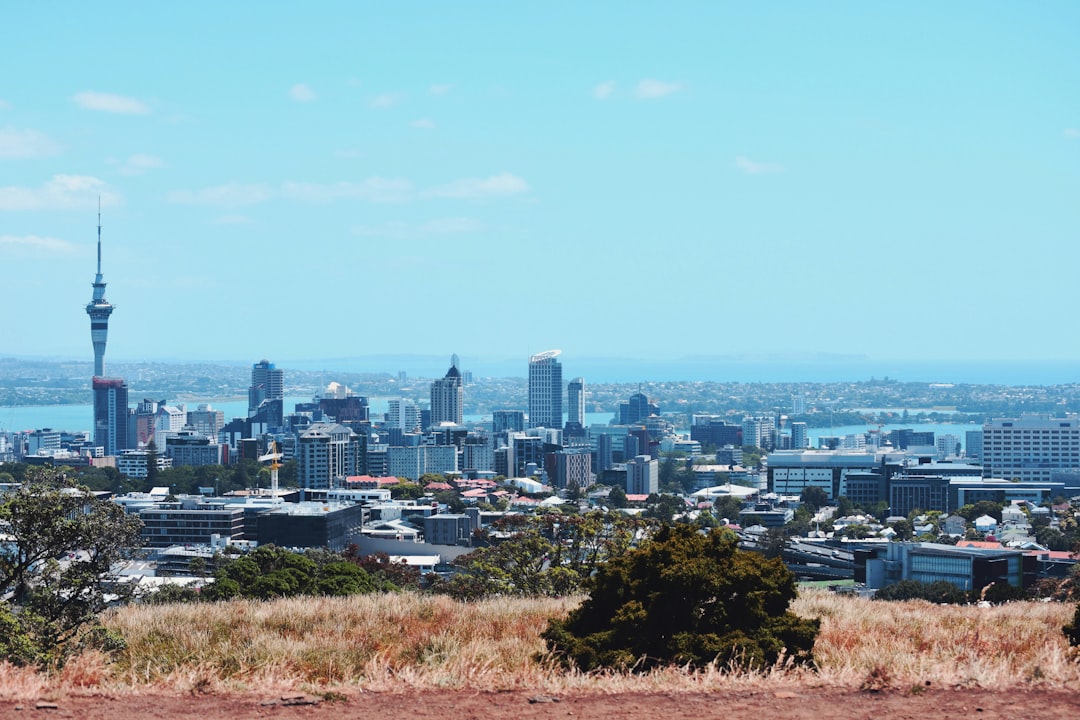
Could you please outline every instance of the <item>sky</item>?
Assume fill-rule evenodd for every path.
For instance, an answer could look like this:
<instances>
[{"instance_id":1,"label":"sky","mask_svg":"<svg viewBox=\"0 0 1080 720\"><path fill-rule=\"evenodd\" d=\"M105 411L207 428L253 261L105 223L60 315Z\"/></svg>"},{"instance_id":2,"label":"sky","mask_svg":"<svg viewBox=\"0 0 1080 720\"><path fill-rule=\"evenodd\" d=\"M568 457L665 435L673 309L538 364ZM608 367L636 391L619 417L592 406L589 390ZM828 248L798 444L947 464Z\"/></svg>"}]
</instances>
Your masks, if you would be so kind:
<instances>
[{"instance_id":1,"label":"sky","mask_svg":"<svg viewBox=\"0 0 1080 720\"><path fill-rule=\"evenodd\" d=\"M114 304L106 360L274 361L421 354L503 359L560 347L566 359L813 354L950 361L1080 360L1075 293L1080 248L1080 2L463 2L9 3L0 32L0 355L92 359L86 304L91 298L100 197L106 298Z\"/></svg>"}]
</instances>

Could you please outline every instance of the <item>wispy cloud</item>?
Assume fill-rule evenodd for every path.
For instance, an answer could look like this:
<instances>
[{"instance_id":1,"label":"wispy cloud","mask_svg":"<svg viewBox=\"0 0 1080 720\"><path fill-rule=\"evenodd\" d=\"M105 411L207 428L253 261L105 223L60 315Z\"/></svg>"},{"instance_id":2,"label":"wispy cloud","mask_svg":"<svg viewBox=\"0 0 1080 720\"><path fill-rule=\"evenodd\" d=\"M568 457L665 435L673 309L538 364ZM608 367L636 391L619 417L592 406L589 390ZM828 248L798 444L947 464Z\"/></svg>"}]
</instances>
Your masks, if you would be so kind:
<instances>
[{"instance_id":1,"label":"wispy cloud","mask_svg":"<svg viewBox=\"0 0 1080 720\"><path fill-rule=\"evenodd\" d=\"M385 93L373 97L369 104L373 107L383 109L395 106L400 103L404 96L400 93Z\"/></svg>"},{"instance_id":2,"label":"wispy cloud","mask_svg":"<svg viewBox=\"0 0 1080 720\"><path fill-rule=\"evenodd\" d=\"M59 145L42 133L32 129L24 129L20 130L12 127L0 128L0 158L30 158L54 155L59 152Z\"/></svg>"},{"instance_id":3,"label":"wispy cloud","mask_svg":"<svg viewBox=\"0 0 1080 720\"><path fill-rule=\"evenodd\" d=\"M593 89L593 97L599 100L604 100L610 97L614 92L617 84L613 81L608 81L596 85Z\"/></svg>"},{"instance_id":4,"label":"wispy cloud","mask_svg":"<svg viewBox=\"0 0 1080 720\"><path fill-rule=\"evenodd\" d=\"M744 173L754 175L778 173L784 171L784 166L780 164L768 162L757 162L743 156L738 156L735 160L734 165Z\"/></svg>"},{"instance_id":5,"label":"wispy cloud","mask_svg":"<svg viewBox=\"0 0 1080 720\"><path fill-rule=\"evenodd\" d=\"M658 99L672 94L682 89L684 84L677 82L667 82L649 78L640 80L635 89L636 96L640 99Z\"/></svg>"},{"instance_id":6,"label":"wispy cloud","mask_svg":"<svg viewBox=\"0 0 1080 720\"><path fill-rule=\"evenodd\" d=\"M78 208L95 206L99 197L103 206L115 205L122 201L122 197L103 180L90 176L58 174L41 186L33 188L14 186L0 187L0 210L33 210Z\"/></svg>"},{"instance_id":7,"label":"wispy cloud","mask_svg":"<svg viewBox=\"0 0 1080 720\"><path fill-rule=\"evenodd\" d=\"M7 255L72 255L77 254L77 249L73 244L61 239L31 235L22 236L0 235L0 257Z\"/></svg>"},{"instance_id":8,"label":"wispy cloud","mask_svg":"<svg viewBox=\"0 0 1080 720\"><path fill-rule=\"evenodd\" d=\"M1080 129L1070 127L1064 129L1063 134L1065 138L1072 139L1080 138Z\"/></svg>"},{"instance_id":9,"label":"wispy cloud","mask_svg":"<svg viewBox=\"0 0 1080 720\"><path fill-rule=\"evenodd\" d=\"M119 114L150 114L150 107L138 99L116 94L85 91L73 96L72 100L78 105L86 109Z\"/></svg>"},{"instance_id":10,"label":"wispy cloud","mask_svg":"<svg viewBox=\"0 0 1080 720\"><path fill-rule=\"evenodd\" d=\"M11 108L11 104L7 102L2 99L0 99L0 111L7 110Z\"/></svg>"},{"instance_id":11,"label":"wispy cloud","mask_svg":"<svg viewBox=\"0 0 1080 720\"><path fill-rule=\"evenodd\" d=\"M305 83L299 83L292 86L289 91L289 95L292 100L299 102L311 102L317 99L317 95L311 87Z\"/></svg>"},{"instance_id":12,"label":"wispy cloud","mask_svg":"<svg viewBox=\"0 0 1080 720\"><path fill-rule=\"evenodd\" d=\"M455 87L451 84L432 84L429 89L429 94L436 96L442 96L447 94Z\"/></svg>"},{"instance_id":13,"label":"wispy cloud","mask_svg":"<svg viewBox=\"0 0 1080 720\"><path fill-rule=\"evenodd\" d=\"M324 203L342 199L357 200L375 203L398 203L408 201L412 195L412 185L408 180L376 177L372 177L359 182L344 181L330 184L287 182L282 185L281 193L284 198L293 200L318 203Z\"/></svg>"},{"instance_id":14,"label":"wispy cloud","mask_svg":"<svg viewBox=\"0 0 1080 720\"><path fill-rule=\"evenodd\" d=\"M357 225L352 228L353 234L365 237L374 237L390 239L417 239L427 237L451 235L480 232L488 229L484 223L470 218L462 217L449 217L431 220L417 225L396 221L387 222L374 226Z\"/></svg>"},{"instance_id":15,"label":"wispy cloud","mask_svg":"<svg viewBox=\"0 0 1080 720\"><path fill-rule=\"evenodd\" d=\"M254 205L267 201L274 195L270 186L262 183L247 184L239 183L229 183L222 185L204 188L197 190L181 190L168 193L166 197L168 201L176 204L203 205L226 207L238 207Z\"/></svg>"},{"instance_id":16,"label":"wispy cloud","mask_svg":"<svg viewBox=\"0 0 1080 720\"><path fill-rule=\"evenodd\" d=\"M162 168L166 166L162 159L153 155L137 153L132 155L124 161L113 161L114 164L118 164L120 174L130 176L140 175L144 173L148 170Z\"/></svg>"},{"instance_id":17,"label":"wispy cloud","mask_svg":"<svg viewBox=\"0 0 1080 720\"><path fill-rule=\"evenodd\" d=\"M410 123L412 127L420 129L426 129L428 130L433 129L437 126L433 120L426 118L415 120Z\"/></svg>"},{"instance_id":18,"label":"wispy cloud","mask_svg":"<svg viewBox=\"0 0 1080 720\"><path fill-rule=\"evenodd\" d=\"M431 189L426 194L431 196L440 197L466 199L483 199L487 198L514 195L527 192L530 188L526 181L517 176L505 172L486 178L463 178Z\"/></svg>"}]
</instances>

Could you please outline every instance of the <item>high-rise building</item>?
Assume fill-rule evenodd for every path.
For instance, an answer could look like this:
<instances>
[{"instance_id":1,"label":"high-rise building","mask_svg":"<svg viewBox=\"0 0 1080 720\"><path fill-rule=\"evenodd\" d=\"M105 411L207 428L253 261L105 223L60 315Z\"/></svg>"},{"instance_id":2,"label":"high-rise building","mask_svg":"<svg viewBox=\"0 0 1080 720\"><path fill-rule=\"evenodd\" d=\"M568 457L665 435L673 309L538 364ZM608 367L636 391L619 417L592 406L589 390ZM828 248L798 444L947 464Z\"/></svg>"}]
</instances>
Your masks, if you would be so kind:
<instances>
[{"instance_id":1,"label":"high-rise building","mask_svg":"<svg viewBox=\"0 0 1080 720\"><path fill-rule=\"evenodd\" d=\"M443 378L435 380L431 385L430 395L431 403L431 425L437 425L444 422L448 422L460 425L463 421L463 385L458 356L454 353L451 360L451 366Z\"/></svg>"},{"instance_id":2,"label":"high-rise building","mask_svg":"<svg viewBox=\"0 0 1080 720\"><path fill-rule=\"evenodd\" d=\"M568 415L567 424L575 423L581 426L585 425L585 382L583 377L579 377L570 381L568 385Z\"/></svg>"},{"instance_id":3,"label":"high-rise building","mask_svg":"<svg viewBox=\"0 0 1080 720\"><path fill-rule=\"evenodd\" d=\"M626 466L627 473L626 482L626 494L646 495L658 492L659 488L659 461L647 455L639 455L627 461Z\"/></svg>"},{"instance_id":4,"label":"high-rise building","mask_svg":"<svg viewBox=\"0 0 1080 720\"><path fill-rule=\"evenodd\" d=\"M339 424L323 423L314 423L300 436L297 450L299 485L306 489L327 489L338 486L345 478L362 474L366 457L366 438Z\"/></svg>"},{"instance_id":5,"label":"high-rise building","mask_svg":"<svg viewBox=\"0 0 1080 720\"><path fill-rule=\"evenodd\" d=\"M519 432L525 429L524 413L519 410L494 410L492 414L492 431L495 434L518 431Z\"/></svg>"},{"instance_id":6,"label":"high-rise building","mask_svg":"<svg viewBox=\"0 0 1080 720\"><path fill-rule=\"evenodd\" d=\"M528 385L529 427L563 428L562 414L562 365L556 358L561 354L561 350L550 350L530 357L529 364Z\"/></svg>"},{"instance_id":7,"label":"high-rise building","mask_svg":"<svg viewBox=\"0 0 1080 720\"><path fill-rule=\"evenodd\" d=\"M1058 472L1080 470L1080 420L1077 416L1055 417L1048 415L1023 415L1018 418L995 418L983 425L983 476L1010 480L1015 478L1023 481L1049 481Z\"/></svg>"},{"instance_id":8,"label":"high-rise building","mask_svg":"<svg viewBox=\"0 0 1080 720\"><path fill-rule=\"evenodd\" d=\"M791 449L801 450L806 448L808 439L806 422L793 422L791 425Z\"/></svg>"},{"instance_id":9,"label":"high-rise building","mask_svg":"<svg viewBox=\"0 0 1080 720\"><path fill-rule=\"evenodd\" d=\"M251 417L257 413L260 405L267 400L284 400L284 389L283 372L268 360L264 359L253 365L248 400L248 416Z\"/></svg>"},{"instance_id":10,"label":"high-rise building","mask_svg":"<svg viewBox=\"0 0 1080 720\"><path fill-rule=\"evenodd\" d=\"M103 279L101 268L101 232L100 209L99 205L98 221L97 260L97 271L92 285L93 289L92 301L86 305L86 311L91 321L91 336L95 359L94 372L94 377L104 377L104 357L107 339L109 318L115 308L105 298L106 283Z\"/></svg>"},{"instance_id":11,"label":"high-rise building","mask_svg":"<svg viewBox=\"0 0 1080 720\"><path fill-rule=\"evenodd\" d=\"M94 443L104 448L105 456L115 456L128 447L128 388L123 378L94 377L92 382L94 397Z\"/></svg>"},{"instance_id":12,"label":"high-rise building","mask_svg":"<svg viewBox=\"0 0 1080 720\"><path fill-rule=\"evenodd\" d=\"M409 399L390 399L388 403L388 411L385 427L399 429L405 432L411 432L417 429L421 422L420 409Z\"/></svg>"}]
</instances>

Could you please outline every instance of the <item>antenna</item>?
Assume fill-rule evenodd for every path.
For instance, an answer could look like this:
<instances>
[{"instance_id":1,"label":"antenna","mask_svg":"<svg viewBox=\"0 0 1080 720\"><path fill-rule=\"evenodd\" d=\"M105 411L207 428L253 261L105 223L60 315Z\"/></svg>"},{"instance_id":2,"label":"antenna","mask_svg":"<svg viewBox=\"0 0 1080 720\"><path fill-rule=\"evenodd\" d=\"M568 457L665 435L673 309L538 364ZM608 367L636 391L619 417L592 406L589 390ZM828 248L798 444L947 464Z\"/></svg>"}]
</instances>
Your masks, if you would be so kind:
<instances>
[{"instance_id":1,"label":"antenna","mask_svg":"<svg viewBox=\"0 0 1080 720\"><path fill-rule=\"evenodd\" d=\"M101 198L99 194L98 199L98 222L97 229L98 233L97 252L97 274L100 279L101 273L101 232L102 228L101 223Z\"/></svg>"}]
</instances>

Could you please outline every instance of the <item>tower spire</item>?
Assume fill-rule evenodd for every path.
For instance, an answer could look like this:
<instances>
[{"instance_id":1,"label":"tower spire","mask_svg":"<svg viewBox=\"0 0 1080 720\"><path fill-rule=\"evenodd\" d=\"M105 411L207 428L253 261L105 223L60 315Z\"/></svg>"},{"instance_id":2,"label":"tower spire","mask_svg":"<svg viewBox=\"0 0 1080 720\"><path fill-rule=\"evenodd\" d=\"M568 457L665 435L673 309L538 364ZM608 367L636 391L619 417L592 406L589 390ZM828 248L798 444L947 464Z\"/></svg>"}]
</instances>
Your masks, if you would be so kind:
<instances>
[{"instance_id":1,"label":"tower spire","mask_svg":"<svg viewBox=\"0 0 1080 720\"><path fill-rule=\"evenodd\" d=\"M92 300L86 305L86 311L91 320L91 335L95 358L94 377L104 377L104 357L108 328L108 320L115 307L105 299L105 284L101 268L101 212L99 195L98 204L97 247L97 271L92 285L93 289Z\"/></svg>"}]
</instances>

